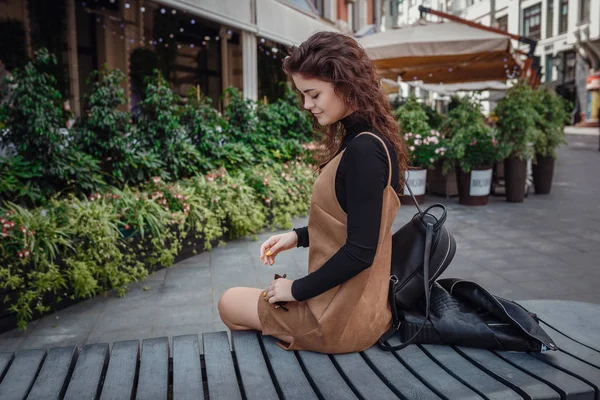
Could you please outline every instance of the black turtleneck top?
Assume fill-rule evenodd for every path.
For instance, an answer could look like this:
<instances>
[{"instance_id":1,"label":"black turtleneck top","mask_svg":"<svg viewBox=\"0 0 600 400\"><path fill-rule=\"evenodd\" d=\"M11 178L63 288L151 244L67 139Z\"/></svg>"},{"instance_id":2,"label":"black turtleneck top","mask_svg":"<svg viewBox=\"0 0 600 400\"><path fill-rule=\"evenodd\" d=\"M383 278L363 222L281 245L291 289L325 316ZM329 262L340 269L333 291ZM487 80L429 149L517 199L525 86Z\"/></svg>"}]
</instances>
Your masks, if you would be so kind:
<instances>
[{"instance_id":1,"label":"black turtleneck top","mask_svg":"<svg viewBox=\"0 0 600 400\"><path fill-rule=\"evenodd\" d=\"M392 145L365 120L351 114L340 121L346 130L340 150L345 150L336 173L335 190L338 202L347 215L347 239L345 244L318 270L300 279L293 281L292 294L297 301L305 301L347 281L372 265L376 253L379 236L384 189L387 183L389 170L387 155L380 141L370 135L356 136L362 132L371 132L382 138L389 152L392 163L392 186L397 192L399 184L399 174L396 154ZM298 236L298 247L309 247L308 227L294 229Z\"/></svg>"}]
</instances>

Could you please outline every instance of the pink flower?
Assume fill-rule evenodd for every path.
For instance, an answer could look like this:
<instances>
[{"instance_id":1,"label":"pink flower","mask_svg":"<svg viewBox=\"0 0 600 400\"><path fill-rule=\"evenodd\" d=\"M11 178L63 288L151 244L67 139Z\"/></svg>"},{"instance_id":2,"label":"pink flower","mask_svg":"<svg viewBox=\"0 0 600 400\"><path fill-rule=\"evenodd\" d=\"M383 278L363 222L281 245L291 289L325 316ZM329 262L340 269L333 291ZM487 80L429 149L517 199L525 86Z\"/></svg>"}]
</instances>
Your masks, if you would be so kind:
<instances>
[{"instance_id":1,"label":"pink flower","mask_svg":"<svg viewBox=\"0 0 600 400\"><path fill-rule=\"evenodd\" d=\"M270 198L266 198L265 201L266 204L269 205L271 201L271 199Z\"/></svg>"},{"instance_id":2,"label":"pink flower","mask_svg":"<svg viewBox=\"0 0 600 400\"><path fill-rule=\"evenodd\" d=\"M152 178L153 182L156 184L160 182L161 178L157 176L156 176Z\"/></svg>"},{"instance_id":3,"label":"pink flower","mask_svg":"<svg viewBox=\"0 0 600 400\"><path fill-rule=\"evenodd\" d=\"M492 144L495 148L497 146L497 142L495 138L492 138Z\"/></svg>"},{"instance_id":4,"label":"pink flower","mask_svg":"<svg viewBox=\"0 0 600 400\"><path fill-rule=\"evenodd\" d=\"M474 138L473 141L470 142L470 146L474 146L477 142L477 140L478 139Z\"/></svg>"},{"instance_id":5,"label":"pink flower","mask_svg":"<svg viewBox=\"0 0 600 400\"><path fill-rule=\"evenodd\" d=\"M125 225L125 229L128 230L130 229L130 225L126 224L128 225Z\"/></svg>"}]
</instances>

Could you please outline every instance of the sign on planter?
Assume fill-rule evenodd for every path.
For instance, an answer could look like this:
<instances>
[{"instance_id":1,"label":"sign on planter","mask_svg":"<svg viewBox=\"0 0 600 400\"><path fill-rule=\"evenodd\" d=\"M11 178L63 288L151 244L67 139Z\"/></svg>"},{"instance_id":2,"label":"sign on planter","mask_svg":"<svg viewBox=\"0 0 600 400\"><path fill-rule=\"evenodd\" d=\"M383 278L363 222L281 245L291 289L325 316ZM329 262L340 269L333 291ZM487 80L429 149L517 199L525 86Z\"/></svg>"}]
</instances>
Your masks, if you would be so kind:
<instances>
[{"instance_id":1,"label":"sign on planter","mask_svg":"<svg viewBox=\"0 0 600 400\"><path fill-rule=\"evenodd\" d=\"M409 170L405 171L405 179L410 187L412 191L415 196L424 195L426 187L426 176L427 170L423 169L421 170ZM404 188L404 195L411 195L406 186Z\"/></svg>"},{"instance_id":2,"label":"sign on planter","mask_svg":"<svg viewBox=\"0 0 600 400\"><path fill-rule=\"evenodd\" d=\"M471 170L470 179L470 189L469 196L485 196L489 195L490 191L492 175L492 168L487 170Z\"/></svg>"}]
</instances>

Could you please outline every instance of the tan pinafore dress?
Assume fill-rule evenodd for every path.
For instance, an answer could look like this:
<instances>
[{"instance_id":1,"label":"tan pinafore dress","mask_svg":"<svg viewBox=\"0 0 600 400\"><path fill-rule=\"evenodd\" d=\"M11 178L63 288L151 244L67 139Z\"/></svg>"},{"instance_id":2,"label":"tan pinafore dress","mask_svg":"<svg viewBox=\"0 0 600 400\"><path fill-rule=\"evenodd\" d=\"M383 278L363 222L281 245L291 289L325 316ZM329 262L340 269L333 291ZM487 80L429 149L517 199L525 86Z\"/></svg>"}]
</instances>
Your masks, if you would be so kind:
<instances>
[{"instance_id":1,"label":"tan pinafore dress","mask_svg":"<svg viewBox=\"0 0 600 400\"><path fill-rule=\"evenodd\" d=\"M262 335L279 335L292 336L292 342L288 344L277 343L286 350L307 350L324 353L345 353L365 350L375 344L383 333L387 331L391 324L391 313L388 302L388 293L391 259L391 227L400 205L398 196L390 185L392 174L392 166L388 149L382 139L370 132L362 132L375 136L385 148L387 154L389 169L387 186L384 190L379 238L376 254L372 265L351 279L317 296L302 302L290 302L285 306L290 310L276 309L261 296L258 302L258 312L263 328ZM323 265L346 243L347 233L347 215L343 210L337 200L335 190L335 177L344 150L329 162L322 170L313 187L308 226L310 242L309 251L308 272L312 273Z\"/></svg>"}]
</instances>

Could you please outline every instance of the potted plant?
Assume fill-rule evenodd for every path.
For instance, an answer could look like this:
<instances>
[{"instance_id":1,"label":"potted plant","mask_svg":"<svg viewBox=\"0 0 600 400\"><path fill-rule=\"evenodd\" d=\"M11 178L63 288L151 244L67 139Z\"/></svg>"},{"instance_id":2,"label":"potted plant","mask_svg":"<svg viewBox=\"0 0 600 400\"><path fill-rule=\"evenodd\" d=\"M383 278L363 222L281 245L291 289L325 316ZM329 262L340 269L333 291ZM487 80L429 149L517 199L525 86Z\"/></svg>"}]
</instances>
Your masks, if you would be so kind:
<instances>
[{"instance_id":1,"label":"potted plant","mask_svg":"<svg viewBox=\"0 0 600 400\"><path fill-rule=\"evenodd\" d=\"M537 124L539 131L534 147L535 151L535 156L532 168L535 192L537 194L548 194L551 190L555 161L557 157L556 149L562 144L566 143L564 131L564 127L569 119L569 115L566 111L565 102L551 87L543 87L536 91L536 100L535 105L538 113Z\"/></svg>"},{"instance_id":2,"label":"potted plant","mask_svg":"<svg viewBox=\"0 0 600 400\"><path fill-rule=\"evenodd\" d=\"M426 188L427 170L433 167L435 163L445 152L441 135L438 131L431 129L428 123L428 117L426 113L413 96L404 102L395 112L400 128L403 133L407 148L409 169L405 174L405 179L419 204L423 202ZM407 186L405 184L403 195L400 200L405 203L413 203Z\"/></svg>"},{"instance_id":3,"label":"potted plant","mask_svg":"<svg viewBox=\"0 0 600 400\"><path fill-rule=\"evenodd\" d=\"M443 131L451 131L453 135L447 140L448 154L444 167L445 171L455 168L459 197L459 203L465 205L487 205L490 191L492 175L492 167L495 162L502 158L503 154L502 148L495 137L495 132L485 122L485 118L480 109L480 104L473 98L467 96L457 100L457 105L450 111Z\"/></svg>"},{"instance_id":4,"label":"potted plant","mask_svg":"<svg viewBox=\"0 0 600 400\"><path fill-rule=\"evenodd\" d=\"M497 117L498 141L506 146L506 157L504 161L504 172L506 183L506 200L510 202L523 202L525 195L527 160L533 157L534 153L533 145L536 141L539 131L536 125L535 92L531 87L523 83L519 83L507 90L506 96L499 101L495 111Z\"/></svg>"}]
</instances>

